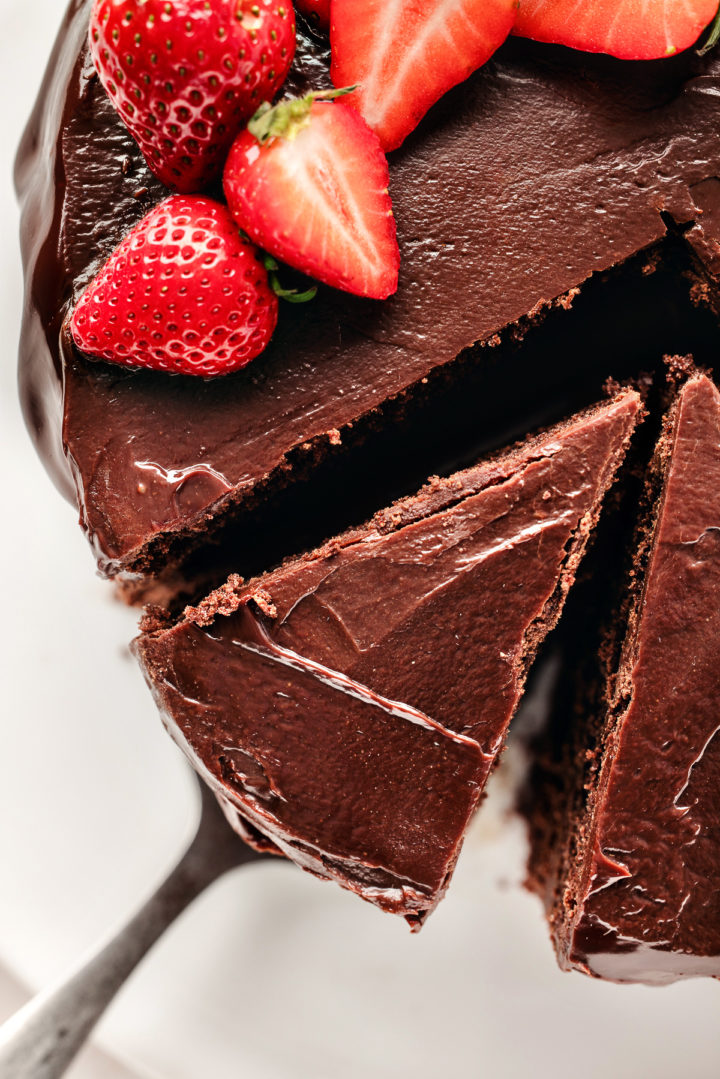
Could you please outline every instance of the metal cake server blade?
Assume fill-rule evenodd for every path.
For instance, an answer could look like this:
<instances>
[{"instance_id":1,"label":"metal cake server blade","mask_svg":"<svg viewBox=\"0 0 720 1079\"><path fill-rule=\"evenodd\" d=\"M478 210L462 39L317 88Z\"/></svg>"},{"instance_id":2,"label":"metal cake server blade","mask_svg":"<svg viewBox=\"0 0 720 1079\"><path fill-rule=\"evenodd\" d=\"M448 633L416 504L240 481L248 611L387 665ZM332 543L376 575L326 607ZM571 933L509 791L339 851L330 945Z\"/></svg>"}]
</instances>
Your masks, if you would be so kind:
<instances>
[{"instance_id":1,"label":"metal cake server blade","mask_svg":"<svg viewBox=\"0 0 720 1079\"><path fill-rule=\"evenodd\" d=\"M144 905L117 934L61 981L40 992L0 1027L0 1076L4 1079L59 1079L70 1065L104 1012L126 980L157 940L190 903L212 883L230 869L269 857L250 848L232 831L213 794L201 782L201 816L195 836L179 862Z\"/></svg>"}]
</instances>

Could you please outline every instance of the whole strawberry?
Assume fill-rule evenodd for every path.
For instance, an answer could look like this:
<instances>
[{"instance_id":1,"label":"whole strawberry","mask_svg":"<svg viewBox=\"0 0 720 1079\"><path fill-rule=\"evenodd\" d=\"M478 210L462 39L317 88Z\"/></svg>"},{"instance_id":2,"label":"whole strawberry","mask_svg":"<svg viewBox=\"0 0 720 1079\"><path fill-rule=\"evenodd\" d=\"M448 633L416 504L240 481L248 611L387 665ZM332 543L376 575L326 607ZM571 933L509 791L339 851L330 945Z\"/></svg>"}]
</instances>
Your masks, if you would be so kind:
<instances>
[{"instance_id":1,"label":"whole strawberry","mask_svg":"<svg viewBox=\"0 0 720 1079\"><path fill-rule=\"evenodd\" d=\"M175 373L208 376L230 373L246 365L267 347L277 321L277 298L268 285L267 274L254 248L240 233L226 207L203 196L173 195L154 208L130 231L80 297L71 318L70 329L78 348L92 356L131 367L145 367Z\"/></svg>"},{"instance_id":2,"label":"whole strawberry","mask_svg":"<svg viewBox=\"0 0 720 1079\"><path fill-rule=\"evenodd\" d=\"M316 93L262 108L234 143L227 160L223 182L228 205L240 227L265 251L320 281L345 291L382 300L396 291L400 258L388 186L389 178L387 162L377 137L353 108L327 100L347 90Z\"/></svg>"},{"instance_id":3,"label":"whole strawberry","mask_svg":"<svg viewBox=\"0 0 720 1079\"><path fill-rule=\"evenodd\" d=\"M286 77L295 50L295 20L291 0L94 0L90 18L89 40L92 57L100 79L126 126L138 143L150 167L166 185L185 192L200 190L220 174L227 151L237 133L263 100L272 99Z\"/></svg>"}]
</instances>

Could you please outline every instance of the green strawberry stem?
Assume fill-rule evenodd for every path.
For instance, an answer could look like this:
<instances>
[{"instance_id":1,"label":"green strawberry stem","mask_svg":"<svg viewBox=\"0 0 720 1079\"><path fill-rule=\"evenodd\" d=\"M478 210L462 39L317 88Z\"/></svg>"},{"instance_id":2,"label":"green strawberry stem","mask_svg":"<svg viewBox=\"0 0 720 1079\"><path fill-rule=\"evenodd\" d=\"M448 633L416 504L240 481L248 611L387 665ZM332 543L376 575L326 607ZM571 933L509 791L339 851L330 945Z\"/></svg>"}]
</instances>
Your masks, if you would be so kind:
<instances>
[{"instance_id":1,"label":"green strawberry stem","mask_svg":"<svg viewBox=\"0 0 720 1079\"><path fill-rule=\"evenodd\" d=\"M720 7L713 21L710 25L708 36L703 45L697 50L699 56L703 56L713 48L717 44L720 39Z\"/></svg>"},{"instance_id":2,"label":"green strawberry stem","mask_svg":"<svg viewBox=\"0 0 720 1079\"><path fill-rule=\"evenodd\" d=\"M356 85L336 89L312 92L303 97L284 100L273 106L268 102L264 102L258 109L247 125L250 132L262 145L275 136L293 139L309 122L309 115L313 102L317 100L328 101L350 93L357 89Z\"/></svg>"},{"instance_id":3,"label":"green strawberry stem","mask_svg":"<svg viewBox=\"0 0 720 1079\"><path fill-rule=\"evenodd\" d=\"M263 254L263 264L268 273L268 282L273 292L281 299L287 302L296 304L308 302L314 298L317 292L317 285L299 293L297 289L286 289L281 286L277 276L278 264L274 258L267 254Z\"/></svg>"}]
</instances>

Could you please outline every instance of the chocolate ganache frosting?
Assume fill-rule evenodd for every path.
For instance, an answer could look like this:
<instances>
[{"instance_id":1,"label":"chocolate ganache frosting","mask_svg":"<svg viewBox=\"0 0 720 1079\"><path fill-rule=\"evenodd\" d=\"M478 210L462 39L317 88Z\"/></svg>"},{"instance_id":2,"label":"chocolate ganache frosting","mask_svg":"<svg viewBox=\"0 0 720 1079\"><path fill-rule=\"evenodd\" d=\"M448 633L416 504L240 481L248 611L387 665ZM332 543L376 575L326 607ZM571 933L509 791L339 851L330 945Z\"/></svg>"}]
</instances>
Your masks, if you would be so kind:
<instances>
[{"instance_id":1,"label":"chocolate ganache frosting","mask_svg":"<svg viewBox=\"0 0 720 1079\"><path fill-rule=\"evenodd\" d=\"M252 840L247 823L307 870L335 880L378 905L419 923L441 898L457 858L465 829L502 747L536 649L557 620L601 506L641 414L640 395L629 390L500 456L443 480L379 513L371 522L247 584L234 578L173 626L152 628L133 645L169 730L219 796L239 832Z\"/></svg>"},{"instance_id":2,"label":"chocolate ganache frosting","mask_svg":"<svg viewBox=\"0 0 720 1079\"><path fill-rule=\"evenodd\" d=\"M720 976L720 891L718 887L718 851L720 847L720 519L720 392L705 375L695 375L686 382L669 416L654 462L661 476L654 523L641 546L637 561L639 580L618 668L611 672L607 694L611 705L603 734L600 771L591 783L586 807L570 824L570 834L559 834L566 853L554 861L556 877L549 884L551 926L560 963L607 979L659 984L698 975Z\"/></svg>"},{"instance_id":3,"label":"chocolate ganache frosting","mask_svg":"<svg viewBox=\"0 0 720 1079\"><path fill-rule=\"evenodd\" d=\"M61 488L75 502L104 574L150 573L167 558L169 537L196 538L221 511L262 497L272 486L285 484L302 462L361 436L362 421L391 399L411 399L432 371L450 364L464 349L479 345L473 362L483 364L501 329L582 285L594 272L608 269L659 241L673 223L681 224L709 279L720 264L715 233L720 202L720 137L714 105L720 88L720 60L687 54L665 61L634 65L515 40L434 108L401 150L391 155L391 188L403 261L399 292L387 302L362 301L324 288L307 308L287 307L269 349L242 373L209 381L113 367L78 354L63 327L76 296L131 226L167 192L150 173L95 76L85 45L89 4L72 0L16 164L26 273L26 302L20 364L21 390L26 418L44 460ZM301 33L287 92L328 85L327 50L321 42Z\"/></svg>"}]
</instances>

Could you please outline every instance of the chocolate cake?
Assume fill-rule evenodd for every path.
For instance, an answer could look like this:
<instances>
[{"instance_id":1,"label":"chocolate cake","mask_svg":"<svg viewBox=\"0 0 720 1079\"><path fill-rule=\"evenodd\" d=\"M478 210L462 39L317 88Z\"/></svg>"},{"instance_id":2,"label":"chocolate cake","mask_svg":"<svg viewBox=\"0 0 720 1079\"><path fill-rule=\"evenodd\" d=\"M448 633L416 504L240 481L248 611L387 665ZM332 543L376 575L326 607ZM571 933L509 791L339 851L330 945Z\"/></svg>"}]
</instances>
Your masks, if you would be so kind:
<instances>
[{"instance_id":1,"label":"chocolate cake","mask_svg":"<svg viewBox=\"0 0 720 1079\"><path fill-rule=\"evenodd\" d=\"M168 728L221 800L240 815L240 830L248 838L245 820L306 869L335 880L382 907L420 922L442 896L459 851L466 825L501 749L537 646L556 622L597 516L642 411L638 393L627 391L500 456L430 485L375 516L371 522L247 584L236 577L170 628L161 625L138 639L134 646Z\"/></svg>"},{"instance_id":2,"label":"chocolate cake","mask_svg":"<svg viewBox=\"0 0 720 1079\"><path fill-rule=\"evenodd\" d=\"M606 685L578 687L587 707L555 726L556 766L547 768L533 793L531 882L546 904L560 966L619 981L661 983L698 975L720 976L720 892L717 879L720 842L720 769L718 703L720 691L720 393L707 376L694 373L682 387L665 422L654 459L647 499L651 515L642 525L631 578L631 599L617 643L609 636L599 660L599 673L605 672Z\"/></svg>"},{"instance_id":3,"label":"chocolate cake","mask_svg":"<svg viewBox=\"0 0 720 1079\"><path fill-rule=\"evenodd\" d=\"M691 51L662 61L628 63L516 39L438 103L390 160L390 187L402 258L399 292L381 304L321 286L312 304L284 308L270 346L242 372L208 380L94 362L75 348L67 322L80 293L132 226L169 193L148 168L97 79L86 45L90 0L72 0L17 159L26 293L19 380L26 419L47 469L77 509L102 573L172 608L148 614L135 649L170 731L211 787L239 835L420 925L444 893L470 820L501 749L537 650L558 619L609 487L642 412L639 395L616 386L659 366L662 353L682 350L712 364L720 346L720 137L713 104L720 91L720 58ZM693 376L681 391L659 446L648 499L659 498L637 556L625 647L604 646L606 685L595 678L583 720L567 725L551 798L535 802L534 884L545 895L561 964L619 980L661 981L718 970L720 913L712 878L718 845L717 676L716 518L720 414L717 392L706 376ZM329 87L327 41L301 25L296 56L284 94ZM605 382L615 395L511 449L465 468L468 462L596 401ZM446 476L397 502L438 470ZM186 594L197 604L177 615Z\"/></svg>"},{"instance_id":4,"label":"chocolate cake","mask_svg":"<svg viewBox=\"0 0 720 1079\"><path fill-rule=\"evenodd\" d=\"M85 45L89 4L72 0L18 158L17 180L23 211L26 306L21 352L21 389L27 421L49 471L75 503L103 573L130 577L158 572L206 537L213 522L244 507L251 511L295 478L313 474L322 459L367 443L437 384L438 371L452 382L461 370L493 364L493 348L520 319L526 328L553 302L569 306L592 275L618 266L640 251L662 261L667 231L686 230L683 245L695 262L696 287L710 296L720 261L716 237L720 140L713 103L720 87L720 60L688 53L666 61L630 64L516 40L436 106L391 161L391 189L404 265L398 295L381 305L323 289L306 309L286 308L271 347L245 371L208 381L116 368L78 355L63 326L79 292L135 221L167 192L149 172L94 74ZM327 46L302 32L287 92L327 84ZM398 423L398 436L381 469L387 472L406 438ZM566 363L569 384L583 383L583 362ZM522 426L511 404L502 421L508 433ZM597 397L599 382L585 399Z\"/></svg>"}]
</instances>

